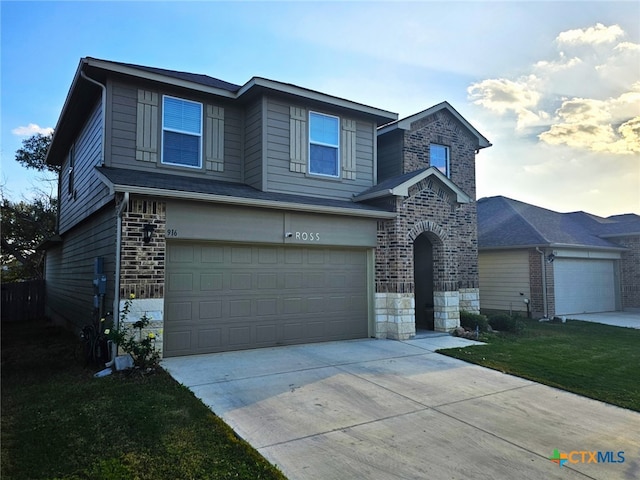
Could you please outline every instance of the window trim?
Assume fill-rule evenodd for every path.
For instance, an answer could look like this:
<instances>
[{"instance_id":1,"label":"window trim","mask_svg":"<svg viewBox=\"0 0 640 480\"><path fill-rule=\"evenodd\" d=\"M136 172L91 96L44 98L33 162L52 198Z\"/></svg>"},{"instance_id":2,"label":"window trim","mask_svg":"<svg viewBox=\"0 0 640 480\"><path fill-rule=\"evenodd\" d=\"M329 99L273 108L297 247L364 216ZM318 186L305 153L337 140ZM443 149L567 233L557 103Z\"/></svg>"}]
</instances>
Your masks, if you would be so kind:
<instances>
[{"instance_id":1,"label":"window trim","mask_svg":"<svg viewBox=\"0 0 640 480\"><path fill-rule=\"evenodd\" d=\"M429 156L430 167L436 168L442 172L448 178L450 178L451 169L450 168L450 147L446 145L435 143L430 143L430 158ZM432 164L431 151L433 146L443 148L446 153L445 164L445 172L443 172L437 167Z\"/></svg>"},{"instance_id":2,"label":"window trim","mask_svg":"<svg viewBox=\"0 0 640 480\"><path fill-rule=\"evenodd\" d=\"M309 110L308 115L308 171L309 175L325 177L331 179L341 179L341 151L340 147L341 139L341 120L339 116L319 112L311 110ZM314 172L311 167L312 163L311 152L311 144L334 148L335 148L337 153L336 158L336 175L330 175L322 173ZM333 118L337 119L337 143L336 145L316 141L312 141L311 128L312 130L312 114L320 116Z\"/></svg>"},{"instance_id":3,"label":"window trim","mask_svg":"<svg viewBox=\"0 0 640 480\"><path fill-rule=\"evenodd\" d=\"M203 154L204 106L202 102L187 99L163 94L162 96L161 129L162 133L161 146L161 164L176 167L196 169L203 169ZM198 134L192 132L165 127L165 99L169 98L198 105L200 109L200 130ZM198 166L188 165L166 161L164 157L165 153L164 147L165 143L165 133L166 131L197 137L198 137Z\"/></svg>"}]
</instances>

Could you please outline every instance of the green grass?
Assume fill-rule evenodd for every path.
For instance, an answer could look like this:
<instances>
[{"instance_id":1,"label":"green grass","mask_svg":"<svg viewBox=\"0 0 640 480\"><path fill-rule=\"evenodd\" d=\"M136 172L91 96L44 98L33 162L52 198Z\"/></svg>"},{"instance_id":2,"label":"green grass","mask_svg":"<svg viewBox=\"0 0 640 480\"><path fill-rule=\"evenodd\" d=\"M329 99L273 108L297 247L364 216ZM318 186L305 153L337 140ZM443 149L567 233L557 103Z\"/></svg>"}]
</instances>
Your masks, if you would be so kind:
<instances>
[{"instance_id":1,"label":"green grass","mask_svg":"<svg viewBox=\"0 0 640 480\"><path fill-rule=\"evenodd\" d=\"M610 326L594 323L569 320L565 323L526 321L525 331L519 334L487 334L481 338L488 345L441 350L440 353L572 392L632 410L640 411L640 330Z\"/></svg>"},{"instance_id":2,"label":"green grass","mask_svg":"<svg viewBox=\"0 0 640 480\"><path fill-rule=\"evenodd\" d=\"M2 324L2 406L0 475L2 479L155 479L285 479L283 475L245 442L235 436L232 430L199 401L186 387L181 386L162 370L146 376L117 374L102 378L93 378L96 368L87 368L74 358L75 337L64 329L33 323L24 325Z\"/></svg>"}]
</instances>

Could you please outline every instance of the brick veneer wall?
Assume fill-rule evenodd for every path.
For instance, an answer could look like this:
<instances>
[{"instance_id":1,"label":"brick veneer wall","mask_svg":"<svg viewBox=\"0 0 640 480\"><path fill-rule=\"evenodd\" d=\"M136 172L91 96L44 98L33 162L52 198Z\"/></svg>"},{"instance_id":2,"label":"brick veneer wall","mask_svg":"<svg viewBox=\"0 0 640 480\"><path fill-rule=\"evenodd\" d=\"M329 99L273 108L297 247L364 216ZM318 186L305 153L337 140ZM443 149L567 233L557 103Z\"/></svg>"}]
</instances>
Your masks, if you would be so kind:
<instances>
[{"instance_id":1,"label":"brick veneer wall","mask_svg":"<svg viewBox=\"0 0 640 480\"><path fill-rule=\"evenodd\" d=\"M620 245L629 249L621 254L620 267L622 302L622 308L640 308L640 236L631 236L611 239Z\"/></svg>"},{"instance_id":2,"label":"brick veneer wall","mask_svg":"<svg viewBox=\"0 0 640 480\"><path fill-rule=\"evenodd\" d=\"M541 255L535 249L531 249L528 251L529 255L529 266L530 288L530 310L533 318L544 316L545 308L544 303L542 275L542 264Z\"/></svg>"},{"instance_id":3,"label":"brick veneer wall","mask_svg":"<svg viewBox=\"0 0 640 480\"><path fill-rule=\"evenodd\" d=\"M396 219L378 222L378 245L376 251L376 294L402 294L413 299L414 289L413 241L421 234L426 234L433 245L434 273L434 292L457 292L464 288L464 307L473 309L478 306L477 293L479 279L477 253L477 210L475 201L468 204L457 204L444 185L433 176L411 187L407 198L395 198L393 207L399 214ZM474 200L475 198L475 152L477 141L449 112L441 111L415 122L402 138L403 174L429 166L429 146L432 142L450 147L450 179ZM441 325L451 326L451 320L459 320L458 299L446 298L442 307L452 308ZM386 312L387 318L393 314Z\"/></svg>"},{"instance_id":4,"label":"brick veneer wall","mask_svg":"<svg viewBox=\"0 0 640 480\"><path fill-rule=\"evenodd\" d=\"M165 202L154 199L132 197L122 216L122 237L120 267L120 311L122 312L125 302L130 301L130 313L126 320L131 322L136 321L143 315L147 315L151 320L149 328L141 332L143 336L154 333L156 349L162 354L163 344L164 315L165 259L166 243L165 239L166 209ZM143 227L149 223L156 227L148 244L143 243ZM136 299L130 300L131 295Z\"/></svg>"},{"instance_id":5,"label":"brick veneer wall","mask_svg":"<svg viewBox=\"0 0 640 480\"><path fill-rule=\"evenodd\" d=\"M151 199L137 198L131 198L122 218L122 241L120 287L120 298L128 298L130 294L134 294L138 299L164 298L165 266L165 227L166 207L164 202ZM143 244L143 226L149 223L156 227L148 244Z\"/></svg>"},{"instance_id":6,"label":"brick veneer wall","mask_svg":"<svg viewBox=\"0 0 640 480\"><path fill-rule=\"evenodd\" d=\"M403 150L404 159L403 166L403 174L430 166L430 152L429 145L433 143L449 147L450 151L450 177L453 182L472 198L475 199L476 193L475 170L475 153L477 146L477 141L457 119L446 110L442 110L434 114L413 123L410 130L405 131Z\"/></svg>"}]
</instances>

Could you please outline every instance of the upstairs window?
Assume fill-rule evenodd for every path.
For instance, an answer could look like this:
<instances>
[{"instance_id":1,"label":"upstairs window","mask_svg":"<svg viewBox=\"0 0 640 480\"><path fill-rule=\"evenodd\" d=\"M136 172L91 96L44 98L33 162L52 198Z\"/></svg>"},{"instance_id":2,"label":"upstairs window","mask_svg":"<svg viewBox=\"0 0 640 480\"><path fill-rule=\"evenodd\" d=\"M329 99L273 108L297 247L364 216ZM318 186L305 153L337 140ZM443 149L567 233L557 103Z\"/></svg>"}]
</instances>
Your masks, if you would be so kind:
<instances>
[{"instance_id":1,"label":"upstairs window","mask_svg":"<svg viewBox=\"0 0 640 480\"><path fill-rule=\"evenodd\" d=\"M340 121L338 117L313 112L309 112L309 141L310 145L309 166L309 173L334 177L338 177L340 172L339 155Z\"/></svg>"},{"instance_id":2,"label":"upstairs window","mask_svg":"<svg viewBox=\"0 0 640 480\"><path fill-rule=\"evenodd\" d=\"M449 151L449 147L435 144L430 144L430 166L436 168L448 177L450 176L450 166Z\"/></svg>"},{"instance_id":3,"label":"upstairs window","mask_svg":"<svg viewBox=\"0 0 640 480\"><path fill-rule=\"evenodd\" d=\"M163 135L162 144L162 163L197 168L201 168L202 164L202 104L200 103L168 96L163 96L163 106L162 131Z\"/></svg>"}]
</instances>

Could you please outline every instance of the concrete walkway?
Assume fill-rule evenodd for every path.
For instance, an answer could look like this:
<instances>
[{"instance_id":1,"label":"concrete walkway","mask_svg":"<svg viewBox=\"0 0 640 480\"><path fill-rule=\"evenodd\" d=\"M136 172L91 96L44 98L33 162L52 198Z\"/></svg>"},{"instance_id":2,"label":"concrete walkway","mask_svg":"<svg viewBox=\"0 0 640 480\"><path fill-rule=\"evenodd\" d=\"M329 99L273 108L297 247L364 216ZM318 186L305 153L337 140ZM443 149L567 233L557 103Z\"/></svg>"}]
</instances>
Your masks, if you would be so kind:
<instances>
[{"instance_id":1,"label":"concrete walkway","mask_svg":"<svg viewBox=\"0 0 640 480\"><path fill-rule=\"evenodd\" d=\"M579 314L566 315L566 318L605 324L615 326L640 329L640 309L628 309L630 310L599 313Z\"/></svg>"},{"instance_id":2,"label":"concrete walkway","mask_svg":"<svg viewBox=\"0 0 640 480\"><path fill-rule=\"evenodd\" d=\"M434 353L435 349L469 345L475 342L447 336L427 336L410 341L372 340L344 341L165 359L162 364L176 380L190 388L200 399L265 457L280 468L289 479L437 479L640 479L640 414ZM602 451L604 458L619 459L618 452L623 452L623 463L589 463L590 454L573 454L563 467L549 460L556 448L561 453Z\"/></svg>"}]
</instances>

